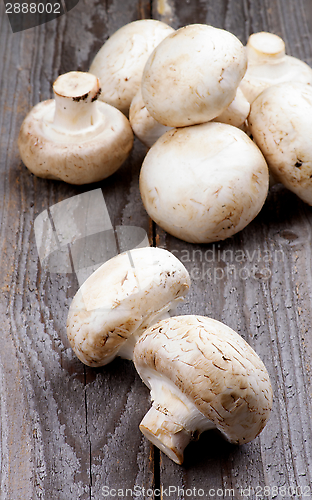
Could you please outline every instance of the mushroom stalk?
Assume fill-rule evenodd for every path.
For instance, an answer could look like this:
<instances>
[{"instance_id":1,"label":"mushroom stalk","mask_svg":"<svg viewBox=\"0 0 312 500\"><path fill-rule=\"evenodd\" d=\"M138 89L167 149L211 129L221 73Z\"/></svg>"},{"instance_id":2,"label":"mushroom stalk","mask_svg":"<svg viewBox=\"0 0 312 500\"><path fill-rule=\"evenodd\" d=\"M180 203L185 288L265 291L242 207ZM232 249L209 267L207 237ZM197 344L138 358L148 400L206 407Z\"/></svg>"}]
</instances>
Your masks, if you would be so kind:
<instances>
[{"instance_id":1,"label":"mushroom stalk","mask_svg":"<svg viewBox=\"0 0 312 500\"><path fill-rule=\"evenodd\" d=\"M149 380L151 391L152 406L141 422L140 427L141 432L156 446L177 464L183 464L184 451L189 442L197 437L206 430L216 428L213 422L207 419L183 393L174 384L164 377L156 377L151 373Z\"/></svg>"},{"instance_id":2,"label":"mushroom stalk","mask_svg":"<svg viewBox=\"0 0 312 500\"><path fill-rule=\"evenodd\" d=\"M96 101L101 91L98 79L93 75L81 72L70 72L58 77L54 83L53 88L55 99L55 111L53 123L50 127L55 131L67 134L74 134L83 131L85 135L87 129L95 130L97 126L102 124L101 115L98 109Z\"/></svg>"},{"instance_id":3,"label":"mushroom stalk","mask_svg":"<svg viewBox=\"0 0 312 500\"><path fill-rule=\"evenodd\" d=\"M261 64L265 63L276 64L280 63L286 56L285 49L285 44L283 40L275 34L262 32L250 36L247 47L247 53L249 62L253 64Z\"/></svg>"}]
</instances>

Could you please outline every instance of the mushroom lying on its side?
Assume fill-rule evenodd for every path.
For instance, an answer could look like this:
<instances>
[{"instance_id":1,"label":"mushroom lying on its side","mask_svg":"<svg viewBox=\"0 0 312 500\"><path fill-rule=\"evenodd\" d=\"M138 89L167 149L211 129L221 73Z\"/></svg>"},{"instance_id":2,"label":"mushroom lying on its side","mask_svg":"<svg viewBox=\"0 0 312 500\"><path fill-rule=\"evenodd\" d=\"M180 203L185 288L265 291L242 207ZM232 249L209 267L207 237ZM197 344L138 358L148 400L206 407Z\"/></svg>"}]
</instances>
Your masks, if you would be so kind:
<instances>
[{"instance_id":1,"label":"mushroom lying on its side","mask_svg":"<svg viewBox=\"0 0 312 500\"><path fill-rule=\"evenodd\" d=\"M163 39L174 31L170 26L160 21L152 19L144 19L129 23L119 29L111 36L107 40L92 61L89 71L100 79L102 91L100 99L114 106L128 116L130 104L140 85L143 71L146 61L153 50Z\"/></svg>"},{"instance_id":2,"label":"mushroom lying on its side","mask_svg":"<svg viewBox=\"0 0 312 500\"><path fill-rule=\"evenodd\" d=\"M215 320L200 316L180 316L163 320L146 330L136 344L134 351L134 363L141 378L150 389L153 405L140 424L141 431L149 440L179 465L183 462L184 449L190 441L204 431L213 428L218 429L229 442L239 444L246 443L256 438L266 425L272 405L272 389L268 373L262 361L242 337L225 325Z\"/></svg>"},{"instance_id":3,"label":"mushroom lying on its side","mask_svg":"<svg viewBox=\"0 0 312 500\"><path fill-rule=\"evenodd\" d=\"M251 222L261 209L267 196L269 177L267 164L260 150L244 132L234 126L213 122L167 131L151 148L144 159L140 175L140 189L144 207L151 218L162 228L170 234L185 241L196 243L208 243L226 239L241 230Z\"/></svg>"},{"instance_id":4,"label":"mushroom lying on its side","mask_svg":"<svg viewBox=\"0 0 312 500\"><path fill-rule=\"evenodd\" d=\"M53 86L55 99L38 103L28 114L22 124L18 139L18 146L22 160L28 169L37 176L45 178L62 180L72 184L82 184L100 181L114 173L129 156L133 143L133 133L129 122L121 112L110 105L97 101L100 91L99 80L93 75L82 72L70 72L58 77Z\"/></svg>"},{"instance_id":5,"label":"mushroom lying on its side","mask_svg":"<svg viewBox=\"0 0 312 500\"><path fill-rule=\"evenodd\" d=\"M312 69L304 62L294 57L285 54L285 44L282 38L272 33L264 32L259 32L251 35L248 40L247 45L248 68L244 77L241 83L241 88L248 101L252 103L259 94L267 88L273 85L291 81L307 84L312 84Z\"/></svg>"},{"instance_id":6,"label":"mushroom lying on its side","mask_svg":"<svg viewBox=\"0 0 312 500\"><path fill-rule=\"evenodd\" d=\"M143 100L149 112L155 120L164 125L174 127L180 127L207 122L215 118L223 112L230 104L234 100L238 86L245 73L247 66L246 49L232 33L207 25L196 24L183 27L168 36L154 49L145 66L141 84Z\"/></svg>"},{"instance_id":7,"label":"mushroom lying on its side","mask_svg":"<svg viewBox=\"0 0 312 500\"><path fill-rule=\"evenodd\" d=\"M71 345L78 358L84 363L90 366L102 366L110 362L117 356L132 359L134 344L144 330L158 320L169 316L168 311L175 310L177 305L189 291L190 279L187 271L180 261L170 252L159 248L147 247L135 249L112 258L95 271L83 284L75 296L71 304L67 320L67 334Z\"/></svg>"},{"instance_id":8,"label":"mushroom lying on its side","mask_svg":"<svg viewBox=\"0 0 312 500\"><path fill-rule=\"evenodd\" d=\"M255 141L261 150L276 181L281 182L305 202L312 206L312 144L311 140L312 122L312 86L291 82L269 87L259 95L251 105L251 111L248 119L249 127Z\"/></svg>"},{"instance_id":9,"label":"mushroom lying on its side","mask_svg":"<svg viewBox=\"0 0 312 500\"><path fill-rule=\"evenodd\" d=\"M145 106L142 96L141 88L140 88L131 103L129 113L129 120L134 133L138 137L141 142L149 148L166 132L172 128L161 124L152 117ZM242 127L246 122L250 109L250 105L239 88L238 87L235 98L225 111L213 120L218 122L225 123L238 127Z\"/></svg>"}]
</instances>

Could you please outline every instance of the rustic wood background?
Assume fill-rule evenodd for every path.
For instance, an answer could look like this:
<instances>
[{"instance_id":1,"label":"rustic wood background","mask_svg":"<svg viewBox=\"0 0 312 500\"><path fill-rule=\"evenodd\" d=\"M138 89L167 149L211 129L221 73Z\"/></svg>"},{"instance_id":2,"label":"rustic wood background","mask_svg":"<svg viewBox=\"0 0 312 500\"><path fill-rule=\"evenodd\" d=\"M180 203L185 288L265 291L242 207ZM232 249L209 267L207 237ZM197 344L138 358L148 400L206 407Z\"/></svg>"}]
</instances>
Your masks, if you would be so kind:
<instances>
[{"instance_id":1,"label":"rustic wood background","mask_svg":"<svg viewBox=\"0 0 312 500\"><path fill-rule=\"evenodd\" d=\"M98 49L115 30L133 20L153 17L164 21L176 28L189 23L207 23L230 30L245 44L250 33L263 30L274 32L284 38L288 53L312 64L312 0L80 0L77 6L64 16L41 26L13 34L2 1L0 5L0 49L1 197L1 267L0 432L1 500L58 500L130 498L130 493L106 495L106 489L131 489L138 499L155 499L160 497L142 489L166 488L161 497L177 500L187 498L233 498L225 489L235 489L235 499L312 499L311 361L312 357L311 315L312 286L311 265L312 210L280 185L274 186L260 215L242 232L220 244L206 246L186 244L164 233L149 220L140 200L137 177L146 151L137 139L130 158L116 174L99 184L79 187L37 178L30 174L19 158L17 138L21 122L32 106L52 95L52 83L59 74L72 70L87 70ZM151 244L165 247L181 258L193 276L193 289L179 312L204 314L224 322L242 335L263 359L270 374L275 395L272 416L263 433L253 442L240 447L227 444L212 432L207 432L186 449L184 466L176 465L152 447L140 433L138 425L150 405L148 392L137 375L131 362L119 359L101 369L86 368L75 358L68 344L65 328L68 307L77 288L75 275L51 275L40 268L32 224L37 215L59 201L98 187L102 188L113 225L137 225L147 230Z\"/></svg>"}]
</instances>

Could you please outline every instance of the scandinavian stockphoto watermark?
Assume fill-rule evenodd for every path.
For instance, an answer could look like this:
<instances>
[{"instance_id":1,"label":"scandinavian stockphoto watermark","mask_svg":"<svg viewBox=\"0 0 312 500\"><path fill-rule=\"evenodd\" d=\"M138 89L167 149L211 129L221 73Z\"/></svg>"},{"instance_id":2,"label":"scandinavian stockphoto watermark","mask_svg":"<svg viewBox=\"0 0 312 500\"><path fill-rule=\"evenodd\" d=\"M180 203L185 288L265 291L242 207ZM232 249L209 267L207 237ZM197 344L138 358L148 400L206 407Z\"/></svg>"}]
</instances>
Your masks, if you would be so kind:
<instances>
[{"instance_id":1,"label":"scandinavian stockphoto watermark","mask_svg":"<svg viewBox=\"0 0 312 500\"><path fill-rule=\"evenodd\" d=\"M75 7L76 7L80 0L14 0L10 1L4 0L5 10L9 20L13 33L19 32L45 23L53 20L67 13Z\"/></svg>"},{"instance_id":2,"label":"scandinavian stockphoto watermark","mask_svg":"<svg viewBox=\"0 0 312 500\"><path fill-rule=\"evenodd\" d=\"M253 279L259 281L266 281L272 276L271 264L284 262L285 256L283 249L272 250L256 248L251 250L245 249L221 248L221 244L214 244L208 248L187 248L176 250L171 248L171 252L188 268L192 281L198 281L211 282L215 284L228 280L232 282L239 280L245 281L249 279Z\"/></svg>"},{"instance_id":3,"label":"scandinavian stockphoto watermark","mask_svg":"<svg viewBox=\"0 0 312 500\"><path fill-rule=\"evenodd\" d=\"M100 266L113 257L121 253L127 252L131 265L131 249L149 246L148 236L143 228L135 226L124 226L120 225L113 227L104 197L101 189L95 189L64 200L48 208L37 216L34 223L35 238L40 262L43 269L51 273L75 273L78 281L79 287Z\"/></svg>"}]
</instances>

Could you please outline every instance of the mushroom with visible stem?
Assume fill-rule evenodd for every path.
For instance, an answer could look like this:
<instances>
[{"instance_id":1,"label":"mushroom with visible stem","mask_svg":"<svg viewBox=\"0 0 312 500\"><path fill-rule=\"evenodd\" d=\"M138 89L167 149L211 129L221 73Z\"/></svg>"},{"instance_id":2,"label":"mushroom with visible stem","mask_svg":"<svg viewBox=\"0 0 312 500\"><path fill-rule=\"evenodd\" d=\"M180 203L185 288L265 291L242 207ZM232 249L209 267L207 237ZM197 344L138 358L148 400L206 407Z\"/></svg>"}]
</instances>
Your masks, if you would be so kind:
<instances>
[{"instance_id":1,"label":"mushroom with visible stem","mask_svg":"<svg viewBox=\"0 0 312 500\"><path fill-rule=\"evenodd\" d=\"M143 19L126 24L111 35L95 56L91 64L89 71L98 77L101 83L102 93L100 99L114 106L128 116L129 109L131 102L135 95L140 85L143 71L145 64L150 54L153 50L163 39L175 30L168 25L160 21L152 19Z\"/></svg>"},{"instance_id":2,"label":"mushroom with visible stem","mask_svg":"<svg viewBox=\"0 0 312 500\"><path fill-rule=\"evenodd\" d=\"M251 105L251 110L248 120L250 130L256 143L261 150L275 179L283 184L305 202L312 206L312 148L311 141L312 119L312 86L293 82L289 82L269 87L260 94Z\"/></svg>"},{"instance_id":3,"label":"mushroom with visible stem","mask_svg":"<svg viewBox=\"0 0 312 500\"><path fill-rule=\"evenodd\" d=\"M100 90L99 80L92 74L81 72L70 72L58 77L54 83L53 87L55 99L39 102L28 114L22 124L18 139L18 146L22 160L28 169L37 176L45 178L62 180L72 184L82 184L100 181L114 173L124 162L129 155L133 145L133 133L129 122L120 111L109 105L98 101Z\"/></svg>"},{"instance_id":4,"label":"mushroom with visible stem","mask_svg":"<svg viewBox=\"0 0 312 500\"><path fill-rule=\"evenodd\" d=\"M189 274L181 262L170 252L161 248L148 247L135 249L112 258L95 271L83 284L75 295L70 307L67 320L67 333L71 346L80 360L87 365L96 367L105 365L118 356L132 360L133 348L136 341L145 329L160 319L169 316L169 311L174 312L176 307L189 291L190 283Z\"/></svg>"},{"instance_id":5,"label":"mushroom with visible stem","mask_svg":"<svg viewBox=\"0 0 312 500\"><path fill-rule=\"evenodd\" d=\"M230 104L234 100L238 86L244 75L247 67L246 49L238 39L230 32L206 25L196 24L186 26L169 35L154 49L145 66L141 84L143 101L149 112L156 121L166 126L180 127L207 122L215 118L223 112Z\"/></svg>"},{"instance_id":6,"label":"mushroom with visible stem","mask_svg":"<svg viewBox=\"0 0 312 500\"><path fill-rule=\"evenodd\" d=\"M156 140L173 127L168 127L156 121L149 113L144 103L142 96L141 88L140 88L131 103L129 113L129 120L134 133L144 145L145 145L149 148L156 142ZM244 126L250 111L250 105L239 88L238 87L235 98L225 111L213 120L239 127Z\"/></svg>"},{"instance_id":7,"label":"mushroom with visible stem","mask_svg":"<svg viewBox=\"0 0 312 500\"><path fill-rule=\"evenodd\" d=\"M152 406L141 422L140 429L148 439L176 463L181 464L184 458L184 449L192 439L208 429L217 429L230 443L241 444L246 443L256 438L266 425L272 406L272 389L268 373L263 363L248 343L239 335L229 327L208 317L187 315L162 320L145 331L136 344L134 351L134 364L140 376L151 392Z\"/></svg>"},{"instance_id":8,"label":"mushroom with visible stem","mask_svg":"<svg viewBox=\"0 0 312 500\"><path fill-rule=\"evenodd\" d=\"M248 101L252 103L261 92L272 85L290 81L307 84L312 84L312 69L309 65L297 58L285 54L285 44L282 38L272 33L264 32L259 32L251 35L248 40L247 45L248 68L241 83L241 88Z\"/></svg>"},{"instance_id":9,"label":"mushroom with visible stem","mask_svg":"<svg viewBox=\"0 0 312 500\"><path fill-rule=\"evenodd\" d=\"M269 180L268 166L260 150L250 138L241 130L230 125L214 122L169 130L150 148L143 162L140 174L140 190L144 206L150 217L163 229L177 238L194 243L210 243L225 239L246 227L260 211L267 197Z\"/></svg>"}]
</instances>

